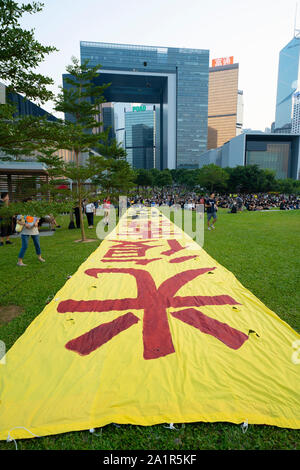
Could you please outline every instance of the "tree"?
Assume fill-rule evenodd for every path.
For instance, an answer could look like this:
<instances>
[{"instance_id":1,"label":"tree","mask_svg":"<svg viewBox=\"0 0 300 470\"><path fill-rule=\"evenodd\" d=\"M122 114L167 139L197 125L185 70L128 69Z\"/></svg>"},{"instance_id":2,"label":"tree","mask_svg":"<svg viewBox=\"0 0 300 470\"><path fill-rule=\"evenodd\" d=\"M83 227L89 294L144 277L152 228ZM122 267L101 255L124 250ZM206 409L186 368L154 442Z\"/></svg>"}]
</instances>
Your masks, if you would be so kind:
<instances>
[{"instance_id":1,"label":"tree","mask_svg":"<svg viewBox=\"0 0 300 470\"><path fill-rule=\"evenodd\" d=\"M285 178L287 179L281 179L277 180L278 188L281 193L287 194L291 194L296 193L297 183L298 182L290 178Z\"/></svg>"},{"instance_id":2,"label":"tree","mask_svg":"<svg viewBox=\"0 0 300 470\"><path fill-rule=\"evenodd\" d=\"M103 92L110 84L99 86L95 85L94 80L99 74L100 64L90 68L87 61L80 65L78 59L73 57L72 62L66 69L68 73L65 79L65 86L55 100L55 109L66 114L68 118L61 126L61 139L57 148L72 150L75 156L75 163L61 162L54 162L53 169L57 175L59 174L65 178L71 179L74 183L76 193L72 197L76 196L76 203L81 209L83 200L90 195L90 191L86 187L87 181L96 182L106 189L118 191L130 185L132 174L130 168L117 144L113 142L111 146L107 143L107 133L100 130L102 123L97 119L99 112L99 105L104 102ZM80 210L81 240L86 241L82 210ZM105 144L105 156L92 150L103 150ZM89 155L84 159L84 155Z\"/></svg>"},{"instance_id":3,"label":"tree","mask_svg":"<svg viewBox=\"0 0 300 470\"><path fill-rule=\"evenodd\" d=\"M197 181L198 179L198 184L205 188L212 193L214 190L223 190L226 188L228 177L228 173L222 168L218 166L213 164L209 164L202 167L199 171Z\"/></svg>"},{"instance_id":4,"label":"tree","mask_svg":"<svg viewBox=\"0 0 300 470\"><path fill-rule=\"evenodd\" d=\"M44 46L35 39L33 30L28 31L21 28L19 21L24 13L33 14L40 12L44 5L39 2L20 3L12 0L0 0L0 80L7 84L9 90L23 94L29 99L35 99L42 103L50 100L53 96L52 92L47 89L47 86L53 84L53 79L34 72L37 67L44 59L46 55L57 50L54 46Z\"/></svg>"},{"instance_id":5,"label":"tree","mask_svg":"<svg viewBox=\"0 0 300 470\"><path fill-rule=\"evenodd\" d=\"M162 189L163 188L169 186L170 186L174 183L173 182L172 176L170 170L166 169L164 170L163 170L158 173L156 179L155 177L154 185Z\"/></svg>"},{"instance_id":6,"label":"tree","mask_svg":"<svg viewBox=\"0 0 300 470\"><path fill-rule=\"evenodd\" d=\"M108 128L102 132L100 137L99 142L97 145L97 151L103 156L107 158L112 158L117 160L122 159L126 159L127 154L125 150L120 143L118 143L116 139L110 139L109 135L110 131L110 127Z\"/></svg>"},{"instance_id":7,"label":"tree","mask_svg":"<svg viewBox=\"0 0 300 470\"><path fill-rule=\"evenodd\" d=\"M46 117L26 116L19 118L14 118L12 114L8 119L1 119L1 104L0 107L0 150L8 156L1 159L10 160L13 155L17 160L25 156L31 156L35 152L40 151L45 148L57 147L65 134L62 126L59 121L57 122L49 122Z\"/></svg>"},{"instance_id":8,"label":"tree","mask_svg":"<svg viewBox=\"0 0 300 470\"><path fill-rule=\"evenodd\" d=\"M35 14L42 10L43 4L39 2L21 3L11 0L0 0L0 79L7 87L7 92L17 92L29 99L43 103L53 98L53 94L46 86L53 84L53 79L34 72L36 68L44 59L46 55L57 50L54 46L42 46L34 37L34 31L22 29L19 22L24 13ZM17 116L15 106L8 102L0 105L0 150L6 154L15 156L28 155L45 145L52 145L56 141L55 134L57 129L44 118L31 116ZM2 159L9 159L8 155Z\"/></svg>"},{"instance_id":9,"label":"tree","mask_svg":"<svg viewBox=\"0 0 300 470\"><path fill-rule=\"evenodd\" d=\"M139 169L137 170L136 171L136 175L134 181L138 187L138 190L140 190L140 187L147 188L145 187L153 186L154 182L154 176L151 170L143 169Z\"/></svg>"}]
</instances>

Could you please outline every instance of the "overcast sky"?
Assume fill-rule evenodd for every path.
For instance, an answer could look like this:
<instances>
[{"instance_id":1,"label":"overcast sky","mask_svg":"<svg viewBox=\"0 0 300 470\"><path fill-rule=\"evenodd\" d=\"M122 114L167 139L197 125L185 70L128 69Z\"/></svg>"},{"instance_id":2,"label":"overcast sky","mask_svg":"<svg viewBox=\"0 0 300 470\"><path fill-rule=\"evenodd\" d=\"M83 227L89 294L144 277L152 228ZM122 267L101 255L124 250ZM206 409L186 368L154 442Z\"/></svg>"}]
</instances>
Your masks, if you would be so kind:
<instances>
[{"instance_id":1,"label":"overcast sky","mask_svg":"<svg viewBox=\"0 0 300 470\"><path fill-rule=\"evenodd\" d=\"M158 46L210 49L210 63L213 58L234 56L234 61L239 63L239 89L244 90L244 128L263 130L271 125L275 118L275 109L279 52L293 37L296 6L296 0L111 0L44 0L44 8L42 12L32 15L23 15L22 27L35 29L35 36L43 45L55 45L60 52L50 54L39 68L40 72L53 78L55 85L53 89L56 93L62 81L62 74L73 56L80 57L80 41L89 41ZM298 25L300 29L300 4L298 10ZM50 103L43 107L52 112Z\"/></svg>"}]
</instances>

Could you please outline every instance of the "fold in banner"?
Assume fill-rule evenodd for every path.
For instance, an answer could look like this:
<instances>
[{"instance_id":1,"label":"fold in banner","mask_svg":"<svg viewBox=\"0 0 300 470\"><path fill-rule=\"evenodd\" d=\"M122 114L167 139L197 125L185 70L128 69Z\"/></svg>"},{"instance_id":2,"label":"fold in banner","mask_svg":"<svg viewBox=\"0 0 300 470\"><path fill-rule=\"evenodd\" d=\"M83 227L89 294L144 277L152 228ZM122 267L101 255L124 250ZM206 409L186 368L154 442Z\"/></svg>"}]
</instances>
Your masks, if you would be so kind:
<instances>
[{"instance_id":1,"label":"fold in banner","mask_svg":"<svg viewBox=\"0 0 300 470\"><path fill-rule=\"evenodd\" d=\"M161 423L216 422L263 424L296 429L300 427L300 363L295 358L295 345L300 344L300 335L242 286L234 276L212 258L186 234L155 209L141 210L133 216L130 208L116 227L67 282L7 353L5 363L0 363L0 440L29 438L100 427L112 423L149 426Z\"/></svg>"}]
</instances>

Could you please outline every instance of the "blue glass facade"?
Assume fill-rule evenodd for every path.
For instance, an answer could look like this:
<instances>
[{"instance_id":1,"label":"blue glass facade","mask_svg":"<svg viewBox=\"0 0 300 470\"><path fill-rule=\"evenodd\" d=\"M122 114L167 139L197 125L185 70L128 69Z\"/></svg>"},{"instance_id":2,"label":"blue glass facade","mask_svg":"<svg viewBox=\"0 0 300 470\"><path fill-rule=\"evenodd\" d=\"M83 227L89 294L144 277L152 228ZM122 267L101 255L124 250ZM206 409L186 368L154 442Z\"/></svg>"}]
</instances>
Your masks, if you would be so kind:
<instances>
[{"instance_id":1,"label":"blue glass facade","mask_svg":"<svg viewBox=\"0 0 300 470\"><path fill-rule=\"evenodd\" d=\"M209 71L209 50L173 48L112 44L88 42L81 41L80 45L81 61L88 60L89 64L93 66L101 64L101 72L111 72L102 83L112 82L111 86L107 89L105 97L107 101L134 102L152 103L157 105L156 110L160 109L160 141L159 158L160 168L198 168L200 155L206 150L207 144L208 89Z\"/></svg>"},{"instance_id":2,"label":"blue glass facade","mask_svg":"<svg viewBox=\"0 0 300 470\"><path fill-rule=\"evenodd\" d=\"M57 121L56 117L29 100L25 98L21 95L10 91L7 95L7 101L11 104L15 105L16 109L15 117L20 116L33 115L31 116L41 117L45 116L49 121Z\"/></svg>"},{"instance_id":3,"label":"blue glass facade","mask_svg":"<svg viewBox=\"0 0 300 470\"><path fill-rule=\"evenodd\" d=\"M296 90L300 87L299 76L300 37L295 37L280 51L279 60L276 107L275 129L279 129L284 127L288 130L291 126L292 116L293 96Z\"/></svg>"},{"instance_id":4,"label":"blue glass facade","mask_svg":"<svg viewBox=\"0 0 300 470\"><path fill-rule=\"evenodd\" d=\"M138 112L134 111L125 112L125 149L127 153L127 161L131 164L133 168L139 168L150 169L155 167L155 109L151 110L146 110Z\"/></svg>"}]
</instances>

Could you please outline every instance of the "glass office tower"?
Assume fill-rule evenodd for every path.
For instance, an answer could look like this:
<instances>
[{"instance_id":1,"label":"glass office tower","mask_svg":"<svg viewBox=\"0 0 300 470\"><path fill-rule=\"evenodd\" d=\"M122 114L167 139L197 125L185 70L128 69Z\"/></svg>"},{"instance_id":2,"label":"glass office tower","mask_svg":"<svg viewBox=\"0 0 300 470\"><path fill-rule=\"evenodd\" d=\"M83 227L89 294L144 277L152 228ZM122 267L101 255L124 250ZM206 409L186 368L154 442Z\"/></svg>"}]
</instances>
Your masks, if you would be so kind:
<instances>
[{"instance_id":1,"label":"glass office tower","mask_svg":"<svg viewBox=\"0 0 300 470\"><path fill-rule=\"evenodd\" d=\"M133 168L139 168L150 169L155 167L155 107L150 108L145 106L133 106L132 110L127 110L125 113L125 149L127 153L127 161L131 164Z\"/></svg>"},{"instance_id":2,"label":"glass office tower","mask_svg":"<svg viewBox=\"0 0 300 470\"><path fill-rule=\"evenodd\" d=\"M279 60L276 107L275 128L275 132L282 130L289 133L291 128L292 117L293 95L300 88L299 73L300 40L300 38L296 36L280 51Z\"/></svg>"},{"instance_id":3,"label":"glass office tower","mask_svg":"<svg viewBox=\"0 0 300 470\"><path fill-rule=\"evenodd\" d=\"M147 103L155 104L160 116L157 120L160 146L157 161L157 168L198 168L200 155L206 150L207 144L208 88L209 68L209 50L142 46L88 42L81 41L80 45L81 61L87 60L91 66L101 65L96 84L112 83L105 91L105 100L110 102Z\"/></svg>"}]
</instances>

